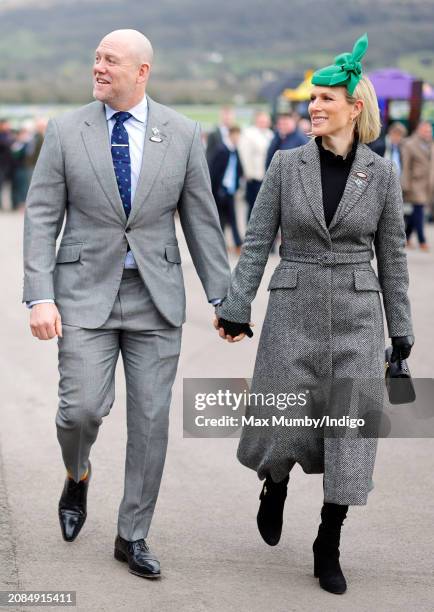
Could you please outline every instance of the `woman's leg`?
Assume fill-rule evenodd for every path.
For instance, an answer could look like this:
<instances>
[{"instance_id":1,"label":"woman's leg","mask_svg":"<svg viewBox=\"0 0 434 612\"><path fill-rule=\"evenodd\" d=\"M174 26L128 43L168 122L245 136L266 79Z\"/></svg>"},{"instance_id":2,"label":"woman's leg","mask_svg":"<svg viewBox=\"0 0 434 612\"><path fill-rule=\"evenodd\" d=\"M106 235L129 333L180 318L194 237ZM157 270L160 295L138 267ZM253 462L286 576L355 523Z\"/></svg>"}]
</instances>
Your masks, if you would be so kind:
<instances>
[{"instance_id":1,"label":"woman's leg","mask_svg":"<svg viewBox=\"0 0 434 612\"><path fill-rule=\"evenodd\" d=\"M324 502L321 512L321 523L319 527L317 537L313 544L314 562L314 575L319 578L320 587L332 593L340 594L345 592L347 587L345 578L342 572L339 561L340 553L339 548L340 542L341 528L348 511L348 505L340 505L332 503Z\"/></svg>"},{"instance_id":2,"label":"woman's leg","mask_svg":"<svg viewBox=\"0 0 434 612\"><path fill-rule=\"evenodd\" d=\"M271 546L275 546L279 541L281 536L283 521L283 511L285 502L287 495L287 486L289 479L289 475L276 484L269 475L266 478L259 498L261 502L257 516L257 523L260 534L266 543Z\"/></svg>"}]
</instances>

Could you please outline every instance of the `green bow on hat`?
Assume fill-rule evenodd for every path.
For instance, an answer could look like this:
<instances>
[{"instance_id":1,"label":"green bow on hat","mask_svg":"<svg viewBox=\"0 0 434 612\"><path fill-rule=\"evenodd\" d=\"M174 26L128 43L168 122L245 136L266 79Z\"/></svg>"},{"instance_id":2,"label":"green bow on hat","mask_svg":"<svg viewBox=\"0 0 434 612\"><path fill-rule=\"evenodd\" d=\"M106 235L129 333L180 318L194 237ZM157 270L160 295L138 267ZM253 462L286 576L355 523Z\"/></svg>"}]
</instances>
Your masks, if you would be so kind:
<instances>
[{"instance_id":1,"label":"green bow on hat","mask_svg":"<svg viewBox=\"0 0 434 612\"><path fill-rule=\"evenodd\" d=\"M313 85L330 86L338 86L336 85L346 86L350 95L352 95L356 86L362 77L362 69L361 60L365 54L368 47L368 37L366 33L355 42L352 53L343 53L334 57L335 64L327 66L316 71L313 75L311 81Z\"/></svg>"}]
</instances>

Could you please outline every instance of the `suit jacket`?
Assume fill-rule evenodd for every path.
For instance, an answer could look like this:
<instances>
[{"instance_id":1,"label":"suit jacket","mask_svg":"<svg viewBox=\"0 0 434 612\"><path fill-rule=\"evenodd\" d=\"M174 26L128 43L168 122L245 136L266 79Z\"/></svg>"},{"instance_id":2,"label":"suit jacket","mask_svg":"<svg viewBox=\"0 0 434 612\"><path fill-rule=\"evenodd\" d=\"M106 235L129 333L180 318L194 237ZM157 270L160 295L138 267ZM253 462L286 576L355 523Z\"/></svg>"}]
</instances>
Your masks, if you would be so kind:
<instances>
[{"instance_id":1,"label":"suit jacket","mask_svg":"<svg viewBox=\"0 0 434 612\"><path fill-rule=\"evenodd\" d=\"M225 144L221 143L217 148L213 156L209 165L212 189L214 197L218 198L219 190L221 189L223 180L230 156L230 150ZM239 156L237 151L235 151L237 159L236 181L235 188L238 189L240 177L242 176L243 172Z\"/></svg>"},{"instance_id":2,"label":"suit jacket","mask_svg":"<svg viewBox=\"0 0 434 612\"><path fill-rule=\"evenodd\" d=\"M383 157L385 156L386 146L386 132L382 128L380 135L376 140L372 142L367 145L372 151Z\"/></svg>"},{"instance_id":3,"label":"suit jacket","mask_svg":"<svg viewBox=\"0 0 434 612\"><path fill-rule=\"evenodd\" d=\"M408 202L420 204L431 204L434 199L434 143L430 143L427 147L416 133L403 141L401 149L402 167L401 182L404 194L404 200Z\"/></svg>"},{"instance_id":4,"label":"suit jacket","mask_svg":"<svg viewBox=\"0 0 434 612\"><path fill-rule=\"evenodd\" d=\"M90 328L100 327L109 316L121 281L128 243L131 248L140 273L158 310L171 325L180 326L185 320L185 295L180 255L175 230L174 213L178 212L191 255L208 299L223 297L226 293L230 272L223 238L213 197L198 124L148 98L148 119L144 144L142 166L131 212L127 220L121 201L113 167L104 105L97 101L50 121L34 173L28 197L24 225L24 278L23 301L51 298L55 299L64 323ZM159 130L162 142L151 141L152 127ZM66 217L61 244L56 255L56 241Z\"/></svg>"},{"instance_id":5,"label":"suit jacket","mask_svg":"<svg viewBox=\"0 0 434 612\"><path fill-rule=\"evenodd\" d=\"M223 142L220 128L218 126L213 132L209 133L207 140L206 149L206 158L208 165L209 165L213 157L216 150Z\"/></svg>"},{"instance_id":6,"label":"suit jacket","mask_svg":"<svg viewBox=\"0 0 434 612\"><path fill-rule=\"evenodd\" d=\"M11 148L13 141L12 136L8 133L0 133L0 170L4 175L9 177L13 163L13 160Z\"/></svg>"},{"instance_id":7,"label":"suit jacket","mask_svg":"<svg viewBox=\"0 0 434 612\"><path fill-rule=\"evenodd\" d=\"M283 138L277 132L271 142L267 152L266 161L266 168L267 170L274 155L276 151L281 150L289 150L301 146L305 145L309 140L307 136L299 130L297 128L295 131L289 134Z\"/></svg>"}]
</instances>

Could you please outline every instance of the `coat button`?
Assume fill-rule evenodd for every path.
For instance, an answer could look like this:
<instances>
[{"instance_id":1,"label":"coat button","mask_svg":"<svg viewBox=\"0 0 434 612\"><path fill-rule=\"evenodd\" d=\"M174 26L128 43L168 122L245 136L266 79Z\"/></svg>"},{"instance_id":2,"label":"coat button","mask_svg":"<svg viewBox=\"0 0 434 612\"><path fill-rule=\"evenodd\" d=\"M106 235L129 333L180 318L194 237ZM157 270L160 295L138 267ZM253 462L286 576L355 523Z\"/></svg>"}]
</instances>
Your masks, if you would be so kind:
<instances>
[{"instance_id":1,"label":"coat button","mask_svg":"<svg viewBox=\"0 0 434 612\"><path fill-rule=\"evenodd\" d=\"M127 227L125 231L127 232L125 233L129 233L131 230L131 229L129 226L128 229Z\"/></svg>"}]
</instances>

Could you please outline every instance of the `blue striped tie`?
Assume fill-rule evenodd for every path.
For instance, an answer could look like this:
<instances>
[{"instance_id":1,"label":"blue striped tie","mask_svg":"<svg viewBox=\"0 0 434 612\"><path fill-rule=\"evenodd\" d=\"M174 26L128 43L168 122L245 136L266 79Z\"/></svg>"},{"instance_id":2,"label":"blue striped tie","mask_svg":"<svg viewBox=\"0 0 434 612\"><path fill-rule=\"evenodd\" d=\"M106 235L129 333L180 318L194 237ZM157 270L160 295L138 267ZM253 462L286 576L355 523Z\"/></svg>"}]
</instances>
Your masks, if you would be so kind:
<instances>
[{"instance_id":1,"label":"blue striped tie","mask_svg":"<svg viewBox=\"0 0 434 612\"><path fill-rule=\"evenodd\" d=\"M112 131L111 142L111 151L115 173L120 195L127 219L131 211L131 164L128 133L123 123L128 120L132 115L127 112L117 112L112 116L116 121Z\"/></svg>"}]
</instances>

